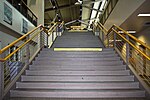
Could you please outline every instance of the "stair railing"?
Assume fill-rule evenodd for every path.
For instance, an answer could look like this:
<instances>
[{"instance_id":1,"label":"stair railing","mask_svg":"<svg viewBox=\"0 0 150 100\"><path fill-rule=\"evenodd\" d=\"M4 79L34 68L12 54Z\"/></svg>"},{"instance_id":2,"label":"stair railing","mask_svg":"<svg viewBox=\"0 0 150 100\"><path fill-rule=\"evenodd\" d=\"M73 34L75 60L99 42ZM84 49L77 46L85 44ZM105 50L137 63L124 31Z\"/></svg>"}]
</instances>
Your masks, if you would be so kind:
<instances>
[{"instance_id":1,"label":"stair railing","mask_svg":"<svg viewBox=\"0 0 150 100\"><path fill-rule=\"evenodd\" d=\"M22 36L18 39L13 42L7 46L1 49L0 52L0 100L4 97L13 86L15 83L24 72L25 70L34 59L36 56L40 51L43 47L47 47L48 45L48 36L49 36L53 35L54 31L55 33L58 31L54 29L57 29L58 23L56 23L49 29L47 29L41 25L40 25L34 29Z\"/></svg>"},{"instance_id":2,"label":"stair railing","mask_svg":"<svg viewBox=\"0 0 150 100\"><path fill-rule=\"evenodd\" d=\"M134 36L130 34L129 33L118 26L117 25L113 25L108 31L101 23L98 22L97 24L97 28L99 28L100 32L99 36L101 40L103 40L105 47L114 48L119 55L121 56L124 61L129 67L136 76L138 79L142 84L146 90L150 93L150 47L146 44L138 39Z\"/></svg>"}]
</instances>

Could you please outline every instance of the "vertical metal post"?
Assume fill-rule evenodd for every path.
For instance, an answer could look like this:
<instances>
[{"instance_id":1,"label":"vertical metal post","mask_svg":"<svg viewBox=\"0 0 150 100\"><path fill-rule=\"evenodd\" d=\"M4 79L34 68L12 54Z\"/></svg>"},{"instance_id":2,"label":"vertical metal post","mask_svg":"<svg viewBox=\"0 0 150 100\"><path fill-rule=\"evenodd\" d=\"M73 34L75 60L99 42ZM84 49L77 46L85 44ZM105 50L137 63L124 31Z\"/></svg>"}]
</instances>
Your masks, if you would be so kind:
<instances>
[{"instance_id":1,"label":"vertical metal post","mask_svg":"<svg viewBox=\"0 0 150 100\"><path fill-rule=\"evenodd\" d=\"M100 35L100 31L96 26L95 32L95 36L99 36Z\"/></svg>"},{"instance_id":2,"label":"vertical metal post","mask_svg":"<svg viewBox=\"0 0 150 100\"><path fill-rule=\"evenodd\" d=\"M102 39L103 44L104 42L104 33L101 31Z\"/></svg>"},{"instance_id":3,"label":"vertical metal post","mask_svg":"<svg viewBox=\"0 0 150 100\"><path fill-rule=\"evenodd\" d=\"M46 33L46 40L47 38L46 42L47 48L48 46L48 37L49 37Z\"/></svg>"},{"instance_id":4,"label":"vertical metal post","mask_svg":"<svg viewBox=\"0 0 150 100\"><path fill-rule=\"evenodd\" d=\"M43 38L42 40L43 36L43 32L44 31L40 32L40 48L44 47L43 46Z\"/></svg>"},{"instance_id":5,"label":"vertical metal post","mask_svg":"<svg viewBox=\"0 0 150 100\"><path fill-rule=\"evenodd\" d=\"M114 33L114 49L116 46L116 33Z\"/></svg>"},{"instance_id":6,"label":"vertical metal post","mask_svg":"<svg viewBox=\"0 0 150 100\"><path fill-rule=\"evenodd\" d=\"M0 62L0 100L2 100L4 92L4 66L3 62ZM2 57L0 54L0 59Z\"/></svg>"},{"instance_id":7,"label":"vertical metal post","mask_svg":"<svg viewBox=\"0 0 150 100\"><path fill-rule=\"evenodd\" d=\"M59 24L56 28L56 38L58 35L58 28Z\"/></svg>"},{"instance_id":8,"label":"vertical metal post","mask_svg":"<svg viewBox=\"0 0 150 100\"><path fill-rule=\"evenodd\" d=\"M30 53L30 48L29 43L27 43L26 48L26 55L25 64L28 65L29 65ZM26 39L26 42L29 38L29 34Z\"/></svg>"},{"instance_id":9,"label":"vertical metal post","mask_svg":"<svg viewBox=\"0 0 150 100\"><path fill-rule=\"evenodd\" d=\"M4 92L4 69L3 62L0 62L0 100L2 100ZM0 55L0 57L1 57L1 56Z\"/></svg>"},{"instance_id":10,"label":"vertical metal post","mask_svg":"<svg viewBox=\"0 0 150 100\"><path fill-rule=\"evenodd\" d=\"M107 46L109 49L109 43L110 45L109 40L109 35L107 35L107 41L108 45Z\"/></svg>"},{"instance_id":11,"label":"vertical metal post","mask_svg":"<svg viewBox=\"0 0 150 100\"><path fill-rule=\"evenodd\" d=\"M143 58L143 71L146 76L146 69L147 71L146 63L146 59L144 55ZM147 54L146 53L146 48L143 48L143 53Z\"/></svg>"},{"instance_id":12,"label":"vertical metal post","mask_svg":"<svg viewBox=\"0 0 150 100\"><path fill-rule=\"evenodd\" d=\"M54 39L54 32L50 33L52 34L52 43Z\"/></svg>"},{"instance_id":13,"label":"vertical metal post","mask_svg":"<svg viewBox=\"0 0 150 100\"><path fill-rule=\"evenodd\" d=\"M130 50L129 45L130 44L126 43L126 63L128 66L129 62L129 54ZM129 36L127 35L126 34L126 39L129 40Z\"/></svg>"}]
</instances>

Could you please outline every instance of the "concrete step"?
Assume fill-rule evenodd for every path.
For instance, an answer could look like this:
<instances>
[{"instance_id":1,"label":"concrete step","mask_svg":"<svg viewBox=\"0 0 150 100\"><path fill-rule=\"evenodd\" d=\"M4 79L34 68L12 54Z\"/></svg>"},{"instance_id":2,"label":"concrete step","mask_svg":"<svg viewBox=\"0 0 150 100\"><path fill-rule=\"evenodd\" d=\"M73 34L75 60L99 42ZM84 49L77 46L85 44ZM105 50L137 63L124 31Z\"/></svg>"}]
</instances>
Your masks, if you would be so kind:
<instances>
[{"instance_id":1,"label":"concrete step","mask_svg":"<svg viewBox=\"0 0 150 100\"><path fill-rule=\"evenodd\" d=\"M113 61L118 60L118 61L122 59L119 57L114 57L108 58L110 57L100 58L58 58L44 57L40 57L42 58L37 57L36 60L37 61L76 61L74 60L79 61L99 61L104 60L108 61L112 60Z\"/></svg>"},{"instance_id":2,"label":"concrete step","mask_svg":"<svg viewBox=\"0 0 150 100\"><path fill-rule=\"evenodd\" d=\"M41 82L45 82L43 81L48 82L106 82L119 81L123 81L121 82L126 81L134 81L134 76L125 75L121 76L122 75L118 76L107 76L109 75L105 76L61 76L63 75L57 76L28 76L22 75L21 77L21 81L28 82L37 82L35 81Z\"/></svg>"},{"instance_id":3,"label":"concrete step","mask_svg":"<svg viewBox=\"0 0 150 100\"><path fill-rule=\"evenodd\" d=\"M81 90L77 91L57 91L41 90L11 90L10 92L10 96L13 97L42 97L57 98L83 98L87 99L85 98L92 98L90 99L95 98L130 98L128 97L132 98L133 96L133 98L140 97L145 97L145 91L139 90L123 90L125 91L121 90L107 90L103 91L105 90L97 91L79 91Z\"/></svg>"},{"instance_id":4,"label":"concrete step","mask_svg":"<svg viewBox=\"0 0 150 100\"><path fill-rule=\"evenodd\" d=\"M30 70L26 70L26 75L38 75L36 76L41 75L130 75L130 71L129 70L125 70L113 71L58 71L44 70L35 70L37 71L33 70L32 71Z\"/></svg>"},{"instance_id":5,"label":"concrete step","mask_svg":"<svg viewBox=\"0 0 150 100\"><path fill-rule=\"evenodd\" d=\"M114 51L114 48L102 48L102 51ZM42 51L52 51L53 53L53 48L43 48Z\"/></svg>"},{"instance_id":6,"label":"concrete step","mask_svg":"<svg viewBox=\"0 0 150 100\"><path fill-rule=\"evenodd\" d=\"M90 54L96 55L109 54L115 54L115 51L101 51L97 52L99 51L95 52L91 52L93 51L87 52L88 51L83 52L77 51L79 52L75 52L71 51L73 52L67 51L68 52L60 51L42 51L40 52L41 56L43 54L58 54L56 55L63 54L68 54L66 55L71 54L75 55L73 54L80 55L92 55Z\"/></svg>"},{"instance_id":7,"label":"concrete step","mask_svg":"<svg viewBox=\"0 0 150 100\"><path fill-rule=\"evenodd\" d=\"M50 70L54 71L58 70L56 71L118 71L122 70L125 71L126 70L126 66L110 66L104 67L106 66L102 67L104 66L80 66L80 65L76 67L77 66L71 66L73 65L69 66L61 65L60 66L52 65L46 65L40 64L42 65L37 65L31 66L30 65L29 70L46 70L50 71Z\"/></svg>"},{"instance_id":8,"label":"concrete step","mask_svg":"<svg viewBox=\"0 0 150 100\"><path fill-rule=\"evenodd\" d=\"M75 61L77 60L71 61L58 61L60 62L56 61L52 61L50 60L48 61L34 61L33 64L51 64L51 65L55 64L58 65L56 64L61 65L59 64L64 65L114 65L121 64L119 65L123 64L123 61L119 61L121 60L117 61L108 61L110 62L106 61L90 61L90 59L87 63L87 61Z\"/></svg>"},{"instance_id":9,"label":"concrete step","mask_svg":"<svg viewBox=\"0 0 150 100\"><path fill-rule=\"evenodd\" d=\"M69 89L74 90L93 90L108 89L115 89L113 90L120 89L138 89L139 87L139 83L137 82L122 82L114 83L116 82L106 83L56 83L40 82L17 82L16 85L17 90L18 88L21 89L51 89L55 90L58 89L58 90L62 89L71 90Z\"/></svg>"},{"instance_id":10,"label":"concrete step","mask_svg":"<svg viewBox=\"0 0 150 100\"><path fill-rule=\"evenodd\" d=\"M94 54L96 55L90 54L92 55L88 54L90 55L79 55L73 54L75 55L71 54L67 54L69 55L63 54L58 54L60 55L54 54L44 54L40 55L39 53L38 57L51 57L52 58L57 57L61 58L64 57L62 58L69 57L73 57L74 58L79 57L83 58L84 57L90 57L94 58L103 57L118 57L118 54L114 54L104 55L100 55Z\"/></svg>"}]
</instances>

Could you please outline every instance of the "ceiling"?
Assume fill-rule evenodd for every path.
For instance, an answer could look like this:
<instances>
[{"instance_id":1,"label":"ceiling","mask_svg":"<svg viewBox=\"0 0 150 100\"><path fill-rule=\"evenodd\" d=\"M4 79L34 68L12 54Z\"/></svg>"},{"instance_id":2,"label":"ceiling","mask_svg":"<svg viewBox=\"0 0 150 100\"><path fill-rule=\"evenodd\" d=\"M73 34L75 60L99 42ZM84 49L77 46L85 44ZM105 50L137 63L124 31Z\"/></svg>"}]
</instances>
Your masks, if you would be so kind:
<instances>
[{"instance_id":1,"label":"ceiling","mask_svg":"<svg viewBox=\"0 0 150 100\"><path fill-rule=\"evenodd\" d=\"M45 0L45 15L44 19L45 25L47 25L51 22L56 21L65 21L65 23L67 23L73 21L72 23L67 25L69 28L72 25L84 25L86 28L89 23L89 19L91 19L91 15L93 10L91 10L92 9L94 5L95 3L88 4L84 4L84 6L87 6L85 7L80 6L82 5L75 5L75 4L78 0L49 0ZM96 1L94 0L79 0L81 1L85 2L86 1ZM101 2L105 0L99 0ZM54 4L53 5L53 1L56 3ZM98 14L97 10L96 13ZM82 22L83 20L84 22L84 23ZM96 15L95 18L97 17ZM88 9L87 7L88 7L89 7ZM58 7L55 7L56 6ZM89 8L92 8L90 9Z\"/></svg>"},{"instance_id":2,"label":"ceiling","mask_svg":"<svg viewBox=\"0 0 150 100\"><path fill-rule=\"evenodd\" d=\"M145 1L139 8L135 10L133 14L126 19L121 25L121 27L125 29L126 30L135 30L137 34L138 33L139 33L145 30L150 27L150 17L141 17L137 15L140 14L149 14L150 12L150 0L145 0Z\"/></svg>"}]
</instances>

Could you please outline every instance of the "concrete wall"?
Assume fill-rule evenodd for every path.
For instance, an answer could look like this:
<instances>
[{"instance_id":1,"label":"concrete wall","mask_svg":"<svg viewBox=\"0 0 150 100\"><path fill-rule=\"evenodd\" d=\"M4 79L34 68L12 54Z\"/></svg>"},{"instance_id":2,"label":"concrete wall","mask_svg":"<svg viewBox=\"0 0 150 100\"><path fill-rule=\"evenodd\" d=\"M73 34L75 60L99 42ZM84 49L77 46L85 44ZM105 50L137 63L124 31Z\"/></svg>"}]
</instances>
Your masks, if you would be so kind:
<instances>
[{"instance_id":1,"label":"concrete wall","mask_svg":"<svg viewBox=\"0 0 150 100\"><path fill-rule=\"evenodd\" d=\"M27 21L28 25L28 31L32 30L35 26L29 21L18 11L10 4L5 0L1 0L0 3L0 23L15 31L20 34L22 35L25 33L22 33L22 29L23 19ZM9 24L4 21L4 3L6 3L12 10L12 25Z\"/></svg>"},{"instance_id":2,"label":"concrete wall","mask_svg":"<svg viewBox=\"0 0 150 100\"><path fill-rule=\"evenodd\" d=\"M149 46L150 46L150 28L149 28L145 29L145 30L140 32L140 33L135 34L136 37L140 40L145 43Z\"/></svg>"},{"instance_id":3,"label":"concrete wall","mask_svg":"<svg viewBox=\"0 0 150 100\"><path fill-rule=\"evenodd\" d=\"M44 0L27 0L27 4L29 8L33 11L38 18L38 26L40 24L44 25Z\"/></svg>"},{"instance_id":4,"label":"concrete wall","mask_svg":"<svg viewBox=\"0 0 150 100\"><path fill-rule=\"evenodd\" d=\"M2 48L6 46L10 43L17 39L18 38L16 38L5 33L1 31L0 30L0 34L1 48Z\"/></svg>"}]
</instances>

